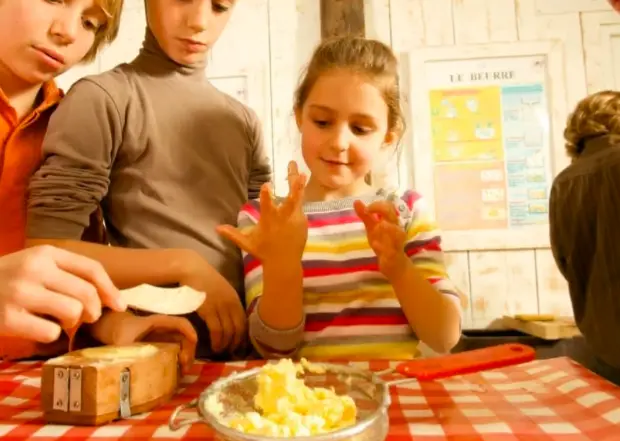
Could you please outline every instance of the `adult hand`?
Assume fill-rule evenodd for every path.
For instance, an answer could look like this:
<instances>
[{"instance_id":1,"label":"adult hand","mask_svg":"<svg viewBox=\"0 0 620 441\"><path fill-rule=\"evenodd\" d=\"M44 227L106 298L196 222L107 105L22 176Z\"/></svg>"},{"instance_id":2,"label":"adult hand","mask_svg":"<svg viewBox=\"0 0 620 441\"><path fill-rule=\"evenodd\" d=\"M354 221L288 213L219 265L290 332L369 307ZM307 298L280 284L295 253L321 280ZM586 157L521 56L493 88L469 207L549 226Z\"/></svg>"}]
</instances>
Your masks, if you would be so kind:
<instances>
[{"instance_id":1,"label":"adult hand","mask_svg":"<svg viewBox=\"0 0 620 441\"><path fill-rule=\"evenodd\" d=\"M120 299L120 293L99 263L83 256L50 246L39 246L20 251L0 258L0 335L19 337L43 343L49 343L58 339L62 330L74 327L79 321L94 322L101 316L103 305L117 311L123 311L126 307Z\"/></svg>"}]
</instances>

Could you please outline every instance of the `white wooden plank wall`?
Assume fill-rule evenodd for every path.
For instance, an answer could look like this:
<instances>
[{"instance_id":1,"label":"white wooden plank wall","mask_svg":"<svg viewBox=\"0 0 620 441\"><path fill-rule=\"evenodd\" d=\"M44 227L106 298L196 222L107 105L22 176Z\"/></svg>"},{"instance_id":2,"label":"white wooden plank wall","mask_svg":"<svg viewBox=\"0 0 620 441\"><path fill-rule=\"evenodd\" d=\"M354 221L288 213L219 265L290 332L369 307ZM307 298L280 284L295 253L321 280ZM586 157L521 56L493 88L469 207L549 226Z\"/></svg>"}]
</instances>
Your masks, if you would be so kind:
<instances>
[{"instance_id":1,"label":"white wooden plank wall","mask_svg":"<svg viewBox=\"0 0 620 441\"><path fill-rule=\"evenodd\" d=\"M603 0L391 0L389 4L391 21L390 40L395 51L400 53L421 47L454 45L460 46L519 41L555 41L562 44L567 107L571 108L587 94L608 87L620 87L620 19ZM573 315L566 283L557 270L552 254L548 249L510 250L459 251L447 253L446 259L452 279L469 295L469 307L465 312L465 328L493 327L497 319L505 314L541 312L562 315ZM401 176L412 169L401 164L399 171ZM373 29L383 28L375 22ZM373 5L386 2L370 1ZM379 14L374 20L384 19ZM562 143L555 141L556 149Z\"/></svg>"},{"instance_id":2,"label":"white wooden plank wall","mask_svg":"<svg viewBox=\"0 0 620 441\"><path fill-rule=\"evenodd\" d=\"M620 16L611 11L606 0L365 0L367 36L390 43L405 65L406 52L415 48L439 46L463 46L522 41L555 41L562 45L566 101L569 108L588 93L607 88L620 89ZM232 21L212 55L208 75L218 77L248 75L249 102L262 120L275 171L276 192L285 190L286 165L291 158L301 161L298 135L292 112L293 94L300 72L320 38L319 0L239 0ZM484 250L449 252L445 257L450 274L468 298L468 307L465 313L465 328L490 327L503 314L538 312L571 315L571 308L566 285L558 272L549 249L520 249L516 250ZM98 72L130 59L137 54L144 32L143 0L127 0L119 40L91 64L75 69L61 77L60 83L65 88L84 75ZM393 161L386 172L376 171L381 179L393 185L408 186L413 180L411 148L405 141L399 163ZM407 74L403 71L403 106L408 109ZM556 149L562 142L555 140ZM416 131L409 123L408 130Z\"/></svg>"}]
</instances>

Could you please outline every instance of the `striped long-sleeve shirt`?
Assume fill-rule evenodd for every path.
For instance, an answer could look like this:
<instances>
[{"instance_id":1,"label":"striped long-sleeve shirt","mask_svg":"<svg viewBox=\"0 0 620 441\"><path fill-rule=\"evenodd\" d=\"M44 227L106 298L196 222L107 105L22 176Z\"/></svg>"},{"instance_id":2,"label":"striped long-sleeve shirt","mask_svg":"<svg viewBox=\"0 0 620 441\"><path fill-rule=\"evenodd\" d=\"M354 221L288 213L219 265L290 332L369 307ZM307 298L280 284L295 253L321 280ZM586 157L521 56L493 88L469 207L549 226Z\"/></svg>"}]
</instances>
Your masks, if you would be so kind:
<instances>
[{"instance_id":1,"label":"striped long-sleeve shirt","mask_svg":"<svg viewBox=\"0 0 620 441\"><path fill-rule=\"evenodd\" d=\"M458 291L447 275L443 260L439 232L428 214L424 199L415 191L408 191L401 196L380 191L375 194L359 198L347 198L333 201L306 203L303 208L308 220L308 238L302 259L304 320L297 329L283 331L269 328L259 317L256 307L263 292L262 265L254 256L244 253L246 303L249 316L250 337L256 350L265 358L282 357L295 355L308 358L376 358L407 359L416 357L418 340L401 308L392 286L379 270L377 259L368 242L364 225L353 209L353 202L358 199L368 203L386 198L395 203L400 215L400 223L407 233L405 251L417 268L438 291L452 299L460 306ZM259 201L249 201L239 214L239 228L243 231L255 226L260 218Z\"/></svg>"}]
</instances>

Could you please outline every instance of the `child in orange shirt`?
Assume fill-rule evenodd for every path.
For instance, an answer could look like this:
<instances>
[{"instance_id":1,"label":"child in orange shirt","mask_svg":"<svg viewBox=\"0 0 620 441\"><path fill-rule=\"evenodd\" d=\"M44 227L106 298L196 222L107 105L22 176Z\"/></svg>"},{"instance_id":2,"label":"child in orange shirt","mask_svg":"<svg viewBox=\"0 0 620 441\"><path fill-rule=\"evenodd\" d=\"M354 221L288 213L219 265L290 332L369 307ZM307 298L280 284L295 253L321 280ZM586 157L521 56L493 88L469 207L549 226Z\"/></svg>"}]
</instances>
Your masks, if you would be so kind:
<instances>
[{"instance_id":1,"label":"child in orange shirt","mask_svg":"<svg viewBox=\"0 0 620 441\"><path fill-rule=\"evenodd\" d=\"M63 94L55 85L54 78L78 63L94 59L101 48L114 40L118 32L123 0L0 0L0 257L15 252L25 247L26 203L28 183L33 173L39 168L42 158L41 147L50 116ZM101 305L120 312L123 308L114 298L99 290L101 301L94 314L84 292L98 289L84 277L67 284L67 278L57 277L36 289L29 289L27 293L20 293L25 284L2 287L12 291L1 299L19 297L20 305L2 301L0 324L17 321L24 324L47 326L44 320L24 320L38 316L52 316L67 330L83 320L94 322L101 316ZM38 355L51 355L66 349L66 341L32 341L9 325L11 332L0 332L0 358L23 358ZM193 356L191 345L197 337L185 319L153 316L146 318L136 318L130 329L133 335L123 335L124 341L136 340L152 331L164 330L179 331L190 343L186 360ZM20 274L8 274L19 279Z\"/></svg>"},{"instance_id":2,"label":"child in orange shirt","mask_svg":"<svg viewBox=\"0 0 620 441\"><path fill-rule=\"evenodd\" d=\"M26 196L29 179L41 162L41 145L50 115L63 95L52 80L78 63L92 60L103 46L113 41L118 32L122 0L75 0L60 2L41 0L0 0L0 205L2 214L0 218L0 256L22 249L25 245L26 205Z\"/></svg>"},{"instance_id":3,"label":"child in orange shirt","mask_svg":"<svg viewBox=\"0 0 620 441\"><path fill-rule=\"evenodd\" d=\"M63 2L39 0L0 0L0 237L0 256L11 254L25 247L26 205L27 187L32 174L37 170L42 159L41 146L50 116L63 94L55 85L54 78L79 63L91 61L102 47L113 40L118 32L122 0L74 0ZM62 321L75 323L85 311L93 309L85 301L79 302L59 286L53 293L50 289L39 297L37 304L46 306L39 314L53 316ZM52 348L41 343L23 339L11 332L12 337L4 334L0 346L0 357L18 357L47 352ZM5 310L4 322L21 315L23 323L27 308ZM66 314L58 318L55 311L59 306ZM70 308L67 303L77 303L76 308ZM113 304L103 305L119 309ZM67 311L75 312L67 317Z\"/></svg>"}]
</instances>

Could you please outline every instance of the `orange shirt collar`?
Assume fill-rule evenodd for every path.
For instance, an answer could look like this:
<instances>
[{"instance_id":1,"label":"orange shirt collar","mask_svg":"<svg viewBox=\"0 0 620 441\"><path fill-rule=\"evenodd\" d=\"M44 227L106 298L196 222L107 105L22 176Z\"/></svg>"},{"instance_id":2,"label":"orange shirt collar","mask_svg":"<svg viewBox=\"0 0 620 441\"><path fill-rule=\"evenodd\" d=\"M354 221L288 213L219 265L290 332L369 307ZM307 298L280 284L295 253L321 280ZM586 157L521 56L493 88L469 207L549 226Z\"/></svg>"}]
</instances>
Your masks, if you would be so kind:
<instances>
[{"instance_id":1,"label":"orange shirt collar","mask_svg":"<svg viewBox=\"0 0 620 441\"><path fill-rule=\"evenodd\" d=\"M40 113L58 104L58 103L64 95L61 89L58 88L54 80L43 83L41 90L42 90L43 98L38 105L33 111L37 113ZM8 97L4 93L0 86L0 103L10 107Z\"/></svg>"},{"instance_id":2,"label":"orange shirt collar","mask_svg":"<svg viewBox=\"0 0 620 441\"><path fill-rule=\"evenodd\" d=\"M61 89L58 88L54 80L43 83L42 87L43 95L43 99L42 101L36 110L41 111L45 110L50 107L56 105L64 95Z\"/></svg>"}]
</instances>

